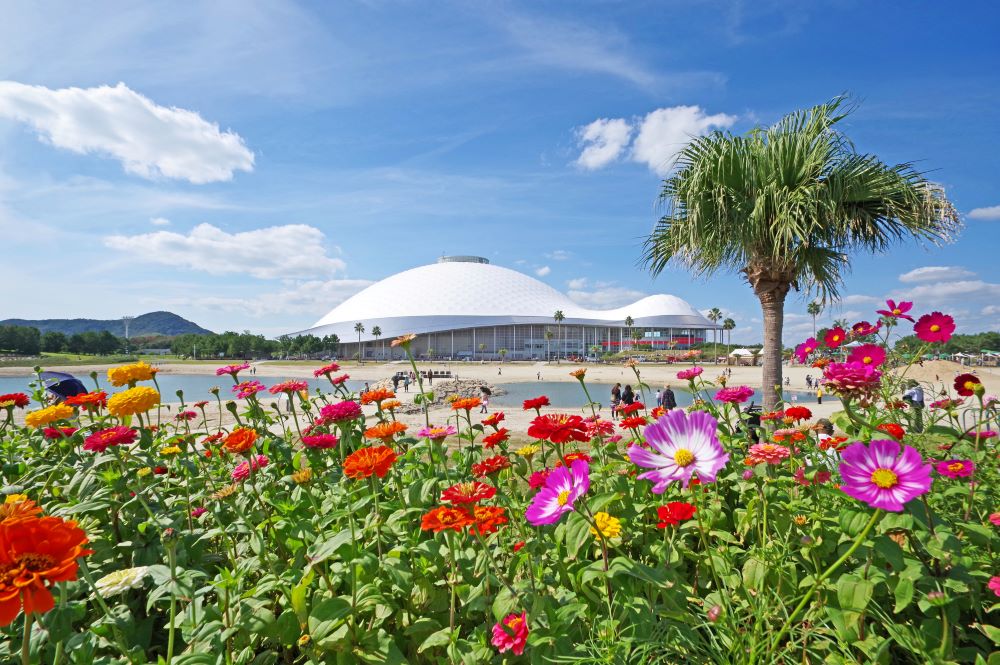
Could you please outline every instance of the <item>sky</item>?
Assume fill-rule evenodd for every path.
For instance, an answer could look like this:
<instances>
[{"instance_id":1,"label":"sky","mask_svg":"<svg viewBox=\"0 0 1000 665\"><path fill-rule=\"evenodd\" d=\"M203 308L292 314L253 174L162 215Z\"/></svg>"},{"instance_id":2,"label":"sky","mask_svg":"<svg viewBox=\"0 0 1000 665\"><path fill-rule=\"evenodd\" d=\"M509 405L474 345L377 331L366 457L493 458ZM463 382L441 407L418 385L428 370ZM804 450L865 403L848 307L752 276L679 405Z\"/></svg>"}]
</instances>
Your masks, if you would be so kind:
<instances>
[{"instance_id":1,"label":"sky","mask_svg":"<svg viewBox=\"0 0 1000 665\"><path fill-rule=\"evenodd\" d=\"M697 278L676 267L653 278L640 262L643 241L663 211L658 193L675 153L694 136L718 129L739 133L847 92L859 106L843 125L858 149L891 163L912 162L943 186L966 224L958 239L942 247L900 243L884 256L855 255L838 304L827 307L818 324L838 318L873 320L883 298L914 299L917 311L941 310L955 315L961 333L1000 329L1000 41L1000 8L993 3L735 2L423 2L311 2L13 3L0 23L0 281L0 318L117 318L166 308L213 330L251 330L271 337L308 327L343 300L376 280L449 254L473 254L532 275L588 306L615 308L651 293L673 293L703 310L716 306L738 323L732 339L747 343L761 340L759 305L739 273ZM792 294L786 306L785 343L800 341L812 330L807 294Z\"/></svg>"}]
</instances>

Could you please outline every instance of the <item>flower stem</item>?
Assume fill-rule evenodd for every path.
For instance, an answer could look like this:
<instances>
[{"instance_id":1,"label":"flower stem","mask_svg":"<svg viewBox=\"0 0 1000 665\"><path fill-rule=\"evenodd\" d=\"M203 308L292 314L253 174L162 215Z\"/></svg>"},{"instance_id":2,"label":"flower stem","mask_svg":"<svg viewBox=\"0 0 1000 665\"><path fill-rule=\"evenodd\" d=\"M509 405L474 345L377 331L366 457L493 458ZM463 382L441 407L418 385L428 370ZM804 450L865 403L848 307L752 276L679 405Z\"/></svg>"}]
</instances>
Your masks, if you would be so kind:
<instances>
[{"instance_id":1,"label":"flower stem","mask_svg":"<svg viewBox=\"0 0 1000 665\"><path fill-rule=\"evenodd\" d=\"M31 632L34 619L34 612L29 612L25 614L24 623L24 629L21 650L21 661L22 665L30 665L30 648Z\"/></svg>"}]
</instances>

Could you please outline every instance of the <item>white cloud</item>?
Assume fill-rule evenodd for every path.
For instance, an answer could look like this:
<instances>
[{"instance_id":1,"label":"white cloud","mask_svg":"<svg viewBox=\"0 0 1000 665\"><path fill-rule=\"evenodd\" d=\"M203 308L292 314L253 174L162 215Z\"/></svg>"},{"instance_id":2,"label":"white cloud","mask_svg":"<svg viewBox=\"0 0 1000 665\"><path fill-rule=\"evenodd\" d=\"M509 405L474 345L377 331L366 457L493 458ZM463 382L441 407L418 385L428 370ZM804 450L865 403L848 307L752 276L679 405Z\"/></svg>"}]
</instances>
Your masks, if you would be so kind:
<instances>
[{"instance_id":1,"label":"white cloud","mask_svg":"<svg viewBox=\"0 0 1000 665\"><path fill-rule=\"evenodd\" d=\"M180 108L160 106L125 85L53 89L10 81L0 81L0 116L26 123L33 126L43 140L57 147L82 154L97 153L120 160L127 172L149 179L161 177L185 180L197 184L231 180L236 170L252 171L255 157L239 135L231 131L221 131L218 124L206 121L198 113Z\"/></svg>"},{"instance_id":2,"label":"white cloud","mask_svg":"<svg viewBox=\"0 0 1000 665\"><path fill-rule=\"evenodd\" d=\"M570 299L583 306L598 309L609 309L630 304L646 296L644 292L623 287L610 286L587 291L581 290L569 290L567 294Z\"/></svg>"},{"instance_id":3,"label":"white cloud","mask_svg":"<svg viewBox=\"0 0 1000 665\"><path fill-rule=\"evenodd\" d=\"M946 305L953 306L957 298L971 299L978 298L1000 298L1000 284L989 283L981 280L965 280L930 284L924 284L899 291L893 294L894 299L902 299L911 300L923 304Z\"/></svg>"},{"instance_id":4,"label":"white cloud","mask_svg":"<svg viewBox=\"0 0 1000 665\"><path fill-rule=\"evenodd\" d=\"M975 273L960 267L950 266L924 266L899 275L899 281L906 283L937 282L967 278L975 276Z\"/></svg>"},{"instance_id":5,"label":"white cloud","mask_svg":"<svg viewBox=\"0 0 1000 665\"><path fill-rule=\"evenodd\" d=\"M151 225L156 226L167 226L171 224L170 220L162 217L155 217L150 219Z\"/></svg>"},{"instance_id":6,"label":"white cloud","mask_svg":"<svg viewBox=\"0 0 1000 665\"><path fill-rule=\"evenodd\" d=\"M558 249L544 255L551 260L561 261L567 260L572 257L572 253L566 250Z\"/></svg>"},{"instance_id":7,"label":"white cloud","mask_svg":"<svg viewBox=\"0 0 1000 665\"><path fill-rule=\"evenodd\" d=\"M335 279L331 280L311 280L293 283L280 291L255 294L251 297L231 296L185 296L149 299L148 304L169 307L190 307L212 311L222 311L248 314L256 318L279 315L311 315L318 319L326 312L372 283L368 280ZM283 332L295 332L286 328Z\"/></svg>"},{"instance_id":8,"label":"white cloud","mask_svg":"<svg viewBox=\"0 0 1000 665\"><path fill-rule=\"evenodd\" d=\"M540 277L545 277L551 273L551 268L547 265L536 269L535 274Z\"/></svg>"},{"instance_id":9,"label":"white cloud","mask_svg":"<svg viewBox=\"0 0 1000 665\"><path fill-rule=\"evenodd\" d=\"M983 308L980 313L983 317L984 316L1000 315L1000 306L994 305L988 305Z\"/></svg>"},{"instance_id":10,"label":"white cloud","mask_svg":"<svg viewBox=\"0 0 1000 665\"><path fill-rule=\"evenodd\" d=\"M841 298L839 302L844 305L852 305L873 304L881 302L880 298L872 296L857 294L851 294Z\"/></svg>"},{"instance_id":11,"label":"white cloud","mask_svg":"<svg viewBox=\"0 0 1000 665\"><path fill-rule=\"evenodd\" d=\"M580 167L587 170L593 170L603 167L619 158L630 141L633 129L626 120L600 118L585 126L577 129L578 143L583 149L575 163Z\"/></svg>"},{"instance_id":12,"label":"white cloud","mask_svg":"<svg viewBox=\"0 0 1000 665\"><path fill-rule=\"evenodd\" d=\"M976 208L970 211L967 215L968 219L981 220L1000 220L1000 205L978 208Z\"/></svg>"},{"instance_id":13,"label":"white cloud","mask_svg":"<svg viewBox=\"0 0 1000 665\"><path fill-rule=\"evenodd\" d=\"M588 282L587 278L580 277L568 280L567 283L568 288L572 290L581 290L587 287Z\"/></svg>"},{"instance_id":14,"label":"white cloud","mask_svg":"<svg viewBox=\"0 0 1000 665\"><path fill-rule=\"evenodd\" d=\"M632 146L632 160L645 164L658 175L666 175L672 168L677 155L692 138L708 133L711 129L728 127L736 122L737 117L721 113L707 116L699 106L677 106L657 109L646 115L639 125L638 133Z\"/></svg>"},{"instance_id":15,"label":"white cloud","mask_svg":"<svg viewBox=\"0 0 1000 665\"><path fill-rule=\"evenodd\" d=\"M213 274L242 273L265 279L280 278L313 277L332 274L345 269L346 265L341 259L327 256L324 235L319 229L308 225L296 224L270 227L243 232L229 233L210 224L199 224L186 235L170 231L160 231L130 236L111 236L104 239L106 246L129 253L133 258L208 272Z\"/></svg>"}]
</instances>

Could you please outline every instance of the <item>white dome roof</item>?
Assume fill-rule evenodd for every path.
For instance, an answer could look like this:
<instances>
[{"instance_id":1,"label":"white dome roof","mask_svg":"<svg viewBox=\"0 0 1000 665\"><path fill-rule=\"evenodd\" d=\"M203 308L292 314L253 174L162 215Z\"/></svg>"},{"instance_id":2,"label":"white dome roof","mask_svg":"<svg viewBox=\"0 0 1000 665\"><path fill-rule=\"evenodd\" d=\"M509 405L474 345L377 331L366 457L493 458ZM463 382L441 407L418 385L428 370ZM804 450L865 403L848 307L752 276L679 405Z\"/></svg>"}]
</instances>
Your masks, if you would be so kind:
<instances>
[{"instance_id":1,"label":"white dome roof","mask_svg":"<svg viewBox=\"0 0 1000 665\"><path fill-rule=\"evenodd\" d=\"M645 297L627 306L609 310L596 310L583 307L548 285L523 273L490 264L474 257L461 257L465 260L447 259L401 272L373 284L341 303L302 334L326 335L336 334L346 341L356 339L355 324L361 322L366 328L361 340L371 339L370 330L375 326L380 326L384 339L410 332L422 333L431 331L524 323L552 323L554 311L562 310L567 324L608 325L624 326L625 317L631 316L637 326L711 328L715 326L686 302L674 296L662 294Z\"/></svg>"}]
</instances>

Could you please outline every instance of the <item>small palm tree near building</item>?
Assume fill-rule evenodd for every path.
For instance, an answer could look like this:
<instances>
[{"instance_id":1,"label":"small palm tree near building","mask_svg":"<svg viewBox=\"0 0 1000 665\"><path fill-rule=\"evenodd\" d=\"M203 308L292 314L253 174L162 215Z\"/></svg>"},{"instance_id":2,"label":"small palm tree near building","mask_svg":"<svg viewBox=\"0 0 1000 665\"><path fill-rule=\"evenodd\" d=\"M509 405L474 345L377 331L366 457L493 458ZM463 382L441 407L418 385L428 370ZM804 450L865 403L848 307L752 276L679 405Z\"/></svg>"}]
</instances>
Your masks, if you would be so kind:
<instances>
[{"instance_id":1,"label":"small palm tree near building","mask_svg":"<svg viewBox=\"0 0 1000 665\"><path fill-rule=\"evenodd\" d=\"M736 323L734 319L730 318L725 318L722 324L723 332L728 333L726 342L727 350L727 356L731 347L731 331L736 327Z\"/></svg>"},{"instance_id":2,"label":"small palm tree near building","mask_svg":"<svg viewBox=\"0 0 1000 665\"><path fill-rule=\"evenodd\" d=\"M365 331L365 327L362 322L357 322L354 327L355 332L357 332L358 336L358 354L359 362L363 365L363 359L364 355L361 340L361 336Z\"/></svg>"},{"instance_id":3,"label":"small palm tree near building","mask_svg":"<svg viewBox=\"0 0 1000 665\"><path fill-rule=\"evenodd\" d=\"M627 316L624 321L626 327L627 335L626 335L629 340L631 340L631 336L632 328L634 324L634 320L631 316Z\"/></svg>"},{"instance_id":4,"label":"small palm tree near building","mask_svg":"<svg viewBox=\"0 0 1000 665\"><path fill-rule=\"evenodd\" d=\"M723 316L722 310L715 306L708 312L707 318L714 324L718 322ZM713 357L716 363L718 358L717 349L718 328L713 328Z\"/></svg>"},{"instance_id":5,"label":"small palm tree near building","mask_svg":"<svg viewBox=\"0 0 1000 665\"><path fill-rule=\"evenodd\" d=\"M563 349L561 327L562 329L562 323L565 318L564 313L560 310L556 310L553 316L554 320L557 324L558 335L557 350L557 364L561 362L561 356Z\"/></svg>"},{"instance_id":6,"label":"small palm tree near building","mask_svg":"<svg viewBox=\"0 0 1000 665\"><path fill-rule=\"evenodd\" d=\"M550 330L546 329L544 333L544 336L546 340L546 360L548 363L551 359L550 343L552 338L554 337L554 333Z\"/></svg>"},{"instance_id":7,"label":"small palm tree near building","mask_svg":"<svg viewBox=\"0 0 1000 665\"><path fill-rule=\"evenodd\" d=\"M374 326L371 331L372 336L377 340L382 336L382 331L380 326ZM383 342L381 353L381 356L384 360L385 350Z\"/></svg>"},{"instance_id":8,"label":"small palm tree near building","mask_svg":"<svg viewBox=\"0 0 1000 665\"><path fill-rule=\"evenodd\" d=\"M813 337L815 337L817 331L816 326L817 316L822 312L823 308L820 302L814 300L809 303L807 307L807 313L812 317L813 327Z\"/></svg>"}]
</instances>

